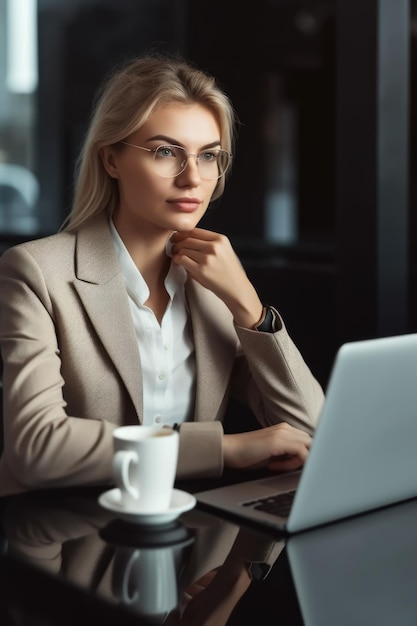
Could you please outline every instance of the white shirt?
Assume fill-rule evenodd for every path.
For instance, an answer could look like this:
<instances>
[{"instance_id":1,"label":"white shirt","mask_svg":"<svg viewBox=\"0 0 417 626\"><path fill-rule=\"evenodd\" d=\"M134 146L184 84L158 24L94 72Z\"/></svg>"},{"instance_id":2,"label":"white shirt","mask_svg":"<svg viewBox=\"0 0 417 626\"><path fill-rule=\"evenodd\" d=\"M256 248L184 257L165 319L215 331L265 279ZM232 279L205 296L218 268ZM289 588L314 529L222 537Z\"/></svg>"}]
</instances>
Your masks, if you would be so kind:
<instances>
[{"instance_id":1,"label":"white shirt","mask_svg":"<svg viewBox=\"0 0 417 626\"><path fill-rule=\"evenodd\" d=\"M126 283L130 307L138 343L143 377L143 424L152 425L174 425L192 419L195 397L195 358L193 338L190 325L184 287L186 279L185 269L172 264L165 280L165 286L170 299L160 326L152 310L143 304L148 300L150 293L146 282L135 264L113 224L110 219L110 226L115 247Z\"/></svg>"}]
</instances>

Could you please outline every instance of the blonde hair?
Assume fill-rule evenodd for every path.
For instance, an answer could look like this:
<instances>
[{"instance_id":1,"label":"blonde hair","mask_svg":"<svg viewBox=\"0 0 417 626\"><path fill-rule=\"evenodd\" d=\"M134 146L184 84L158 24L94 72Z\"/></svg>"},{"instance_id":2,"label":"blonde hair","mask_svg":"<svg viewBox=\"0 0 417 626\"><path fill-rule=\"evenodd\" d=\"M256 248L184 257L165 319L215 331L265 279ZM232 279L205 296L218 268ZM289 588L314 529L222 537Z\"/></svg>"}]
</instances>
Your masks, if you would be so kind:
<instances>
[{"instance_id":1,"label":"blonde hair","mask_svg":"<svg viewBox=\"0 0 417 626\"><path fill-rule=\"evenodd\" d=\"M71 211L64 226L64 230L74 230L90 218L104 211L110 217L118 206L119 196L117 181L108 175L103 165L100 152L103 147L118 143L139 129L156 109L171 103L197 103L211 110L219 124L221 147L232 153L236 117L229 99L219 87L212 76L194 67L188 62L176 57L147 55L128 62L116 69L104 83L98 93L89 128L76 167L74 197ZM219 179L211 200L219 198L224 191L225 177Z\"/></svg>"}]
</instances>

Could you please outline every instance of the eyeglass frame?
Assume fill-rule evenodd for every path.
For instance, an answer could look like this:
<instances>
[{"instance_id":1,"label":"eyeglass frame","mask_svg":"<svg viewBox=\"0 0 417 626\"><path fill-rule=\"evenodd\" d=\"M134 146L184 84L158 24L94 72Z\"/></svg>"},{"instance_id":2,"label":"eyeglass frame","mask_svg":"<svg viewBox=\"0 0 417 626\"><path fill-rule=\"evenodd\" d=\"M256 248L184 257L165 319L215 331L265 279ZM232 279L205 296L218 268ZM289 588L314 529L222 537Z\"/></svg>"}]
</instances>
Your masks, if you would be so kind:
<instances>
[{"instance_id":1,"label":"eyeglass frame","mask_svg":"<svg viewBox=\"0 0 417 626\"><path fill-rule=\"evenodd\" d=\"M154 153L154 161L156 156L157 151L164 147L171 148L178 148L184 151L186 157L185 162L183 169L179 172L173 176L167 176L167 177L157 174L163 178L171 179L169 178L175 178L183 173L186 169L188 165L188 158L192 156L196 157L198 163L201 152L206 152L211 150L209 149L203 150L199 153L188 153L183 146L181 146L174 144L162 144L154 148L149 148L140 146L129 142L123 141L119 141L119 143L125 145L129 146L149 152ZM230 166L233 155L229 152L221 148L216 149L228 155L229 159L228 165L224 172L220 174L217 178L209 179L204 180L218 180L224 176L228 170Z\"/></svg>"}]
</instances>

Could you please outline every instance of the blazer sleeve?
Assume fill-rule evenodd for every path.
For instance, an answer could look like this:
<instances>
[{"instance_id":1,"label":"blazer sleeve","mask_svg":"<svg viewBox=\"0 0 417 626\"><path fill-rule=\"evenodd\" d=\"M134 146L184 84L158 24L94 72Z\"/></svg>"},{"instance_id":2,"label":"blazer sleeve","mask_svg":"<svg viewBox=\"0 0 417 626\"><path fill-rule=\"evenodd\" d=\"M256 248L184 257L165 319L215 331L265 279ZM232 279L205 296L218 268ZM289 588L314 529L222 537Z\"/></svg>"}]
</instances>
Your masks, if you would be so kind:
<instances>
[{"instance_id":1,"label":"blazer sleeve","mask_svg":"<svg viewBox=\"0 0 417 626\"><path fill-rule=\"evenodd\" d=\"M38 264L25 247L18 246L5 252L0 260L0 341L4 363L3 383L4 387L4 449L0 467L0 495L35 488L108 483L111 479L112 433L115 426L104 419L87 419L67 415L63 391L64 381L61 374L61 357L56 334L53 303Z\"/></svg>"},{"instance_id":2,"label":"blazer sleeve","mask_svg":"<svg viewBox=\"0 0 417 626\"><path fill-rule=\"evenodd\" d=\"M237 357L233 381L233 394L250 407L262 427L268 426L284 421L311 434L314 433L324 401L324 392L288 333L284 322L276 309L274 309L278 329L273 333L250 330L235 326L241 347L241 358Z\"/></svg>"},{"instance_id":3,"label":"blazer sleeve","mask_svg":"<svg viewBox=\"0 0 417 626\"><path fill-rule=\"evenodd\" d=\"M180 428L180 451L177 475L179 479L220 477L224 471L223 458L223 420L227 411L229 393L243 404L249 407L261 428L284 422L313 434L320 414L324 399L323 390L289 335L279 313L274 309L278 329L273 333L260 332L231 326L230 333L238 337L226 395L225 395L216 415L206 416L206 421L201 421L201 415L197 415L197 421L182 424ZM224 311L215 313L215 309L211 308L210 321L226 324ZM218 359L225 356L221 333L217 341L213 340L219 354ZM202 383L207 387L206 392L215 393L215 387L211 386L209 372ZM200 406L200 411L204 413L205 407Z\"/></svg>"}]
</instances>

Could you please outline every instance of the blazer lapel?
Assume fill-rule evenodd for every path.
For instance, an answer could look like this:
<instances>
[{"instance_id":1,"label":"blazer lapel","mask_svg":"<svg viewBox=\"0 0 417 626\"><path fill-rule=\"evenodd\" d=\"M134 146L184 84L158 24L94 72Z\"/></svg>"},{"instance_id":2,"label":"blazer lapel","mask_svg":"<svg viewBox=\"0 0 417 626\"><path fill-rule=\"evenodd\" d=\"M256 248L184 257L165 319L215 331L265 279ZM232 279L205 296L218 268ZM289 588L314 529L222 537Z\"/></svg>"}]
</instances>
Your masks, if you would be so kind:
<instances>
[{"instance_id":1,"label":"blazer lapel","mask_svg":"<svg viewBox=\"0 0 417 626\"><path fill-rule=\"evenodd\" d=\"M232 316L218 298L194 281L188 280L186 284L186 293L191 315L196 357L196 396L195 421L213 421L216 417L227 392L227 388L237 349L237 338L234 333L229 333L232 323Z\"/></svg>"},{"instance_id":2,"label":"blazer lapel","mask_svg":"<svg viewBox=\"0 0 417 626\"><path fill-rule=\"evenodd\" d=\"M142 417L142 378L138 346L130 311L125 283L113 244L106 216L99 216L82 227L77 233L76 254L76 277L74 285L99 338L119 373L131 397L138 415Z\"/></svg>"}]
</instances>

